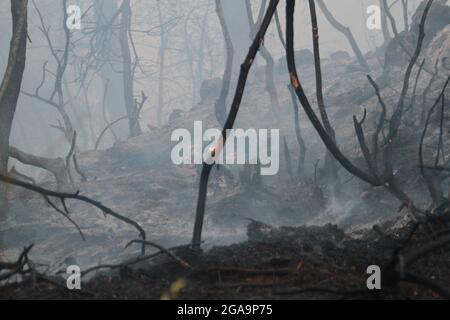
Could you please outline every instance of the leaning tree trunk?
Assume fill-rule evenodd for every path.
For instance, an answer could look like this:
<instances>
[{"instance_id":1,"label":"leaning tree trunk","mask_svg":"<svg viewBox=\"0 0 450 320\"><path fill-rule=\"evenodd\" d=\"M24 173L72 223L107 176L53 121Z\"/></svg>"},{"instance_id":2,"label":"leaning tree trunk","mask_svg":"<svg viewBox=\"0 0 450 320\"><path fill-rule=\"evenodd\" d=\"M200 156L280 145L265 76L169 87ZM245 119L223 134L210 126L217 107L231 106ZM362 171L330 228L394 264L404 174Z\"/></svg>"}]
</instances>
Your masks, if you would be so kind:
<instances>
[{"instance_id":1,"label":"leaning tree trunk","mask_svg":"<svg viewBox=\"0 0 450 320\"><path fill-rule=\"evenodd\" d=\"M129 32L131 25L131 11L130 0L124 0L121 10L120 39L120 43L123 62L123 77L124 99L128 118L129 128L129 136L134 137L141 134L141 130L138 117L140 116L133 96L133 75L131 57L129 42Z\"/></svg>"},{"instance_id":2,"label":"leaning tree trunk","mask_svg":"<svg viewBox=\"0 0 450 320\"><path fill-rule=\"evenodd\" d=\"M10 48L7 67L0 88L0 173L6 173L7 169L9 154L9 141L14 115L16 108L25 67L26 53L27 29L27 0L11 0L12 26L12 38L10 44ZM4 217L6 198L6 189L4 185L0 183L0 220Z\"/></svg>"},{"instance_id":3,"label":"leaning tree trunk","mask_svg":"<svg viewBox=\"0 0 450 320\"><path fill-rule=\"evenodd\" d=\"M228 116L222 131L222 138L221 140L212 151L210 155L213 158L221 152L223 146L226 145L228 130L233 128L240 106L244 92L249 72L254 62L256 56L263 42L264 37L280 0L270 0L268 7L260 25L259 29L256 33L253 41L251 45L244 61L241 65L241 71L238 78L238 82L234 96ZM194 227L193 233L192 246L195 249L200 249L206 201L209 176L214 165L203 162L202 170L200 179Z\"/></svg>"},{"instance_id":4,"label":"leaning tree trunk","mask_svg":"<svg viewBox=\"0 0 450 320\"><path fill-rule=\"evenodd\" d=\"M318 106L323 125L331 139L336 143L335 132L331 124L327 113L323 95L323 89L321 65L319 39L318 24L314 0L309 0L310 13L312 24L312 36L314 53L316 85L316 93ZM338 182L337 164L331 153L327 149L325 157L325 167L326 175L331 181L333 187L335 187Z\"/></svg>"}]
</instances>

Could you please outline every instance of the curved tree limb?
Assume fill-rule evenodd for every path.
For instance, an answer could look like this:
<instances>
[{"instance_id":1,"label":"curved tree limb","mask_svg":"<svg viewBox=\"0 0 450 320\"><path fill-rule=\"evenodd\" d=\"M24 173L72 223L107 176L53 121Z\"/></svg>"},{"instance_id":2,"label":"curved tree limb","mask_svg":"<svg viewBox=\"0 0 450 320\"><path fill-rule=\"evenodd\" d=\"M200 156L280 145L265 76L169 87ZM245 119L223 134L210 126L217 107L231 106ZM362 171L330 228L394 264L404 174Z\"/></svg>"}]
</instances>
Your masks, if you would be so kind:
<instances>
[{"instance_id":1,"label":"curved tree limb","mask_svg":"<svg viewBox=\"0 0 450 320\"><path fill-rule=\"evenodd\" d=\"M95 145L94 150L98 150L99 145L104 135L112 126L121 121L130 118L127 116L123 116L110 123L102 130L97 139Z\"/></svg>"},{"instance_id":2,"label":"curved tree limb","mask_svg":"<svg viewBox=\"0 0 450 320\"><path fill-rule=\"evenodd\" d=\"M0 173L6 173L9 156L9 140L14 116L22 82L26 59L27 37L27 19L28 15L27 6L28 0L11 0L12 28L12 36L10 44L10 48L8 57L8 61L0 87ZM0 183L0 220L3 216L3 212L5 201L6 189Z\"/></svg>"},{"instance_id":3,"label":"curved tree limb","mask_svg":"<svg viewBox=\"0 0 450 320\"><path fill-rule=\"evenodd\" d=\"M374 176L370 175L358 168L341 152L327 132L316 115L307 97L299 80L296 69L294 55L294 16L295 0L287 0L286 9L286 33L287 53L286 55L288 68L289 70L291 83L299 100L303 107L307 115L323 142L339 163L350 172L362 180L374 186L380 186L384 184Z\"/></svg>"},{"instance_id":4,"label":"curved tree limb","mask_svg":"<svg viewBox=\"0 0 450 320\"><path fill-rule=\"evenodd\" d=\"M313 51L314 53L315 77L316 81L316 94L319 111L325 130L332 139L336 143L335 131L331 125L326 109L324 100L320 54L319 37L318 25L317 18L316 9L314 0L309 0L309 4L312 28ZM338 178L337 171L337 167L335 162L329 152L327 150L325 157L325 167L328 172L327 173L331 179L334 186L336 183Z\"/></svg>"},{"instance_id":5,"label":"curved tree limb","mask_svg":"<svg viewBox=\"0 0 450 320\"><path fill-rule=\"evenodd\" d=\"M146 239L146 234L143 228L135 221L130 218L124 216L103 205L103 204L88 197L79 194L79 192L73 193L66 193L53 191L7 176L0 173L0 181L13 185L18 186L37 193L42 195L45 197L53 197L59 199L63 205L64 211L68 212L64 201L72 199L81 201L91 205L101 210L105 215L109 215L117 219L134 227L139 233L140 237L144 240ZM142 250L143 255L145 250L143 245Z\"/></svg>"}]
</instances>

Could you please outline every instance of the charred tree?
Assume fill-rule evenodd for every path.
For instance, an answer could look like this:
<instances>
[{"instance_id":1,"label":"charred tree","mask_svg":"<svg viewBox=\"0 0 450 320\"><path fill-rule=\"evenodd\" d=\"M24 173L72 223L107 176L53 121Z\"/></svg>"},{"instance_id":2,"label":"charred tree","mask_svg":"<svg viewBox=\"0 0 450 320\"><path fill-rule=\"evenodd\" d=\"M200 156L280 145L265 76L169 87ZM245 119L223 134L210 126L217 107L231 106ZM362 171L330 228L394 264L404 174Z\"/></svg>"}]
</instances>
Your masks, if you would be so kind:
<instances>
[{"instance_id":1,"label":"charred tree","mask_svg":"<svg viewBox=\"0 0 450 320\"><path fill-rule=\"evenodd\" d=\"M51 93L48 97L44 97L39 93L46 81L47 67L48 61L43 64L41 81L33 93L22 91L23 94L35 99L55 108L63 121L58 120L58 124L51 126L63 133L70 146L70 158L65 162L61 159L45 158L29 154L16 148L10 148L10 156L25 164L37 167L49 171L55 176L59 190L70 191L73 187L73 180L70 173L70 161L77 162L75 151L77 150L76 139L76 132L73 127L72 122L66 110L66 100L64 96L63 85L63 81L68 64L71 39L71 33L66 23L67 19L67 0L62 0L64 43L64 47L60 50L56 49L50 35L50 28L45 24L43 16L35 1L32 1L38 15L41 25L40 29L43 34L49 48L50 52L56 63L55 79ZM82 177L85 177L84 173L80 172Z\"/></svg>"},{"instance_id":2,"label":"charred tree","mask_svg":"<svg viewBox=\"0 0 450 320\"><path fill-rule=\"evenodd\" d=\"M312 26L312 34L314 57L317 102L322 122L327 133L336 144L335 132L331 124L326 109L323 93L322 75L321 66L320 53L319 38L318 25L315 5L314 0L309 0L310 13ZM336 163L331 154L327 150L325 157L325 169L327 177L331 180L333 187L336 185L338 179Z\"/></svg>"},{"instance_id":3,"label":"charred tree","mask_svg":"<svg viewBox=\"0 0 450 320\"><path fill-rule=\"evenodd\" d=\"M389 122L388 132L384 140L382 151L383 174L379 175L373 168L372 153L367 146L362 127L365 117L360 122L354 116L354 121L355 129L361 149L369 169L369 174L363 171L357 167L341 152L320 121L314 111L304 91L297 74L294 57L294 16L295 0L287 0L286 11L286 25L287 61L291 82L296 94L311 122L328 149L342 166L351 173L362 180L374 186L384 186L406 206L414 213L425 212L414 206L413 202L399 185L398 180L394 173L392 162L392 153L394 144L398 135L404 113L405 97L408 91L412 70L420 54L425 36L425 24L427 16L433 0L428 0L420 22L418 41L413 55L405 72L403 84L399 99ZM368 77L374 87L381 104L382 104L385 111L385 104L380 94L378 86ZM380 121L385 121L383 117Z\"/></svg>"},{"instance_id":4,"label":"charred tree","mask_svg":"<svg viewBox=\"0 0 450 320\"><path fill-rule=\"evenodd\" d=\"M0 88L0 173L4 175L7 171L9 152L9 140L13 121L19 95L25 67L27 42L27 17L28 13L27 8L28 0L11 0L12 30L12 35L7 65ZM2 182L0 185L0 220L4 218L6 207L6 190L5 186Z\"/></svg>"},{"instance_id":5,"label":"charred tree","mask_svg":"<svg viewBox=\"0 0 450 320\"><path fill-rule=\"evenodd\" d=\"M294 113L294 128L297 142L299 146L299 155L297 172L298 178L302 178L304 174L306 153L307 150L306 145L301 132L300 119L298 101L294 89L290 83L288 89L291 97L292 105ZM281 43L286 52L286 42L283 35L283 31L281 25L278 13L278 10L276 10L275 15L275 19L277 32Z\"/></svg>"},{"instance_id":6,"label":"charred tree","mask_svg":"<svg viewBox=\"0 0 450 320\"><path fill-rule=\"evenodd\" d=\"M305 93L298 77L295 63L294 48L294 14L295 0L287 0L286 9L286 56L288 68L290 76L291 84L306 114L326 146L340 164L349 171L349 172L372 185L382 185L382 183L375 177L363 171L354 165L339 149L333 140L328 134L326 130L315 113Z\"/></svg>"},{"instance_id":7,"label":"charred tree","mask_svg":"<svg viewBox=\"0 0 450 320\"><path fill-rule=\"evenodd\" d=\"M210 155L214 160L217 154L218 156L226 142L228 129L232 129L238 113L244 92L249 72L256 56L261 47L263 40L279 2L279 0L271 0L259 28L249 49L247 56L241 66L241 71L239 75L238 82L232 104L226 121L222 131L222 138L218 145L212 150ZM214 165L204 162L202 168L200 179L195 221L193 233L192 247L196 249L200 249L206 201L209 176Z\"/></svg>"},{"instance_id":8,"label":"charred tree","mask_svg":"<svg viewBox=\"0 0 450 320\"><path fill-rule=\"evenodd\" d=\"M129 40L129 34L131 26L131 18L132 14L130 0L124 0L121 7L121 18L119 35L122 59L122 68L124 99L124 101L126 108L129 127L129 136L134 137L140 135L142 131L139 122L139 112L136 105L133 94L133 84L134 80L132 63Z\"/></svg>"},{"instance_id":9,"label":"charred tree","mask_svg":"<svg viewBox=\"0 0 450 320\"><path fill-rule=\"evenodd\" d=\"M103 111L103 117L106 123L119 118L126 113L126 109L122 101L124 101L123 92L123 82L120 74L115 71L122 69L120 61L112 58L120 55L120 42L118 37L113 35L115 31L111 25L111 21L116 20L116 15L119 11L118 0L101 0L94 2L95 20L95 26L97 31L93 33L91 43L90 49L96 65L94 69L100 69L99 75L101 76L103 85L108 94L104 94ZM123 123L118 123L114 128L111 128L111 134L114 142L118 139L126 139L128 131L128 124L125 120Z\"/></svg>"}]
</instances>

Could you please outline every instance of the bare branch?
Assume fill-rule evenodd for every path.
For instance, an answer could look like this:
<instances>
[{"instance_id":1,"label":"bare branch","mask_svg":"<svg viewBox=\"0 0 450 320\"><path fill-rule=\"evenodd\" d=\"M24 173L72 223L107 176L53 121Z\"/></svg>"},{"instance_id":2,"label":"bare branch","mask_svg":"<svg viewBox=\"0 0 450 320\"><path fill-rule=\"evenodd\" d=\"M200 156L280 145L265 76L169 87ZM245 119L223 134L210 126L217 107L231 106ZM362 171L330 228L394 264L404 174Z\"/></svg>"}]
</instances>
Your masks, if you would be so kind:
<instances>
[{"instance_id":1,"label":"bare branch","mask_svg":"<svg viewBox=\"0 0 450 320\"><path fill-rule=\"evenodd\" d=\"M21 187L37 193L47 197L54 197L61 200L64 204L64 201L72 199L81 201L91 205L101 210L105 215L109 215L130 225L137 229L141 238L144 240L146 239L146 234L142 227L136 222L130 218L124 216L117 213L111 209L105 206L99 202L94 200L90 198L79 194L79 192L73 193L65 193L57 192L50 190L7 176L0 173L0 181L13 185ZM142 250L143 255L145 250L143 245Z\"/></svg>"}]
</instances>

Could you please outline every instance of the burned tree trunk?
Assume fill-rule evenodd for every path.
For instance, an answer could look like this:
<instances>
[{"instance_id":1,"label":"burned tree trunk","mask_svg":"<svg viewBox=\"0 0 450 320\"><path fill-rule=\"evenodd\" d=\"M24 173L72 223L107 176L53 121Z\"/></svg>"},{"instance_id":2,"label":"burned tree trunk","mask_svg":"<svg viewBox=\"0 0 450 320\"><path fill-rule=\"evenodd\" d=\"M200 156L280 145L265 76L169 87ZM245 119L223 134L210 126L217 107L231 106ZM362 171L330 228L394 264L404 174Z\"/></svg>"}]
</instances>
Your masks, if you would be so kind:
<instances>
[{"instance_id":1,"label":"burned tree trunk","mask_svg":"<svg viewBox=\"0 0 450 320\"><path fill-rule=\"evenodd\" d=\"M357 167L341 152L320 121L314 111L304 91L297 74L294 57L294 16L295 0L287 0L286 9L286 23L287 63L290 75L292 85L304 109L315 129L326 146L340 164L348 171L362 180L374 186L384 186L406 206L414 213L424 211L414 206L413 202L398 184L398 180L394 173L392 157L393 145L396 140L402 120L404 112L405 96L408 91L411 72L420 54L425 36L425 22L433 0L428 0L420 22L418 41L413 55L405 72L402 90L399 99L389 123L388 133L385 138L382 150L383 168L383 174L379 177L372 164L372 155L366 144L362 128L362 124L364 120L358 122L354 116L355 129L361 149L366 160L370 173L368 174ZM385 104L380 95L378 86L372 80L371 82L385 111Z\"/></svg>"},{"instance_id":2,"label":"burned tree trunk","mask_svg":"<svg viewBox=\"0 0 450 320\"><path fill-rule=\"evenodd\" d=\"M317 3L322 11L326 18L334 28L343 34L347 39L359 63L365 72L369 72L370 68L356 41L350 29L346 27L339 22L335 18L332 14L328 9L323 1L324 0L317 0Z\"/></svg>"},{"instance_id":3,"label":"burned tree trunk","mask_svg":"<svg viewBox=\"0 0 450 320\"><path fill-rule=\"evenodd\" d=\"M129 42L129 33L131 25L131 18L132 14L131 9L130 0L124 0L121 7L120 40L121 52L122 56L124 101L125 103L128 119L129 127L129 136L134 137L141 134L141 130L139 122L139 114L133 95L133 76L131 56Z\"/></svg>"},{"instance_id":4,"label":"burned tree trunk","mask_svg":"<svg viewBox=\"0 0 450 320\"><path fill-rule=\"evenodd\" d=\"M225 69L222 80L222 86L220 95L215 105L215 114L218 121L221 126L223 126L225 122L226 118L226 99L228 95L232 73L233 66L233 62L234 50L229 31L226 22L221 4L221 0L215 0L216 10L220 23L225 43L226 51L226 62Z\"/></svg>"},{"instance_id":5,"label":"burned tree trunk","mask_svg":"<svg viewBox=\"0 0 450 320\"><path fill-rule=\"evenodd\" d=\"M314 0L309 0L310 13L311 17L312 29L312 35L314 54L315 71L316 85L316 93L318 106L322 122L328 134L331 138L336 144L335 132L330 123L326 109L323 94L322 76L320 54L319 38L318 25L315 5ZM335 186L337 182L338 178L337 171L337 167L336 163L331 154L327 150L325 157L325 169L327 177L331 179L332 185Z\"/></svg>"},{"instance_id":6,"label":"burned tree trunk","mask_svg":"<svg viewBox=\"0 0 450 320\"><path fill-rule=\"evenodd\" d=\"M288 88L290 93L294 114L294 126L296 137L297 142L299 146L299 155L297 172L298 178L302 178L304 174L306 153L307 150L305 142L302 135L301 131L298 102L293 86L289 83ZM281 43L285 51L287 50L286 42L283 35L283 32L278 14L278 9L275 12L275 19L277 32Z\"/></svg>"},{"instance_id":7,"label":"burned tree trunk","mask_svg":"<svg viewBox=\"0 0 450 320\"><path fill-rule=\"evenodd\" d=\"M288 68L290 76L291 84L303 108L309 119L327 148L341 165L348 171L362 180L374 186L379 186L383 184L379 179L363 171L354 165L339 149L332 138L328 134L326 130L315 113L307 97L299 80L297 73L294 54L294 16L295 0L287 0L286 3L286 56Z\"/></svg>"},{"instance_id":8,"label":"burned tree trunk","mask_svg":"<svg viewBox=\"0 0 450 320\"><path fill-rule=\"evenodd\" d=\"M19 95L24 71L25 67L27 39L27 0L11 0L12 28L12 35L8 60L8 64L0 87L0 173L6 173L7 169L9 154L9 139L13 120ZM6 188L2 182L0 185L0 220L4 217Z\"/></svg>"},{"instance_id":9,"label":"burned tree trunk","mask_svg":"<svg viewBox=\"0 0 450 320\"><path fill-rule=\"evenodd\" d=\"M279 2L279 0L271 0L269 4L259 29L249 49L247 56L241 66L241 70L233 101L226 121L222 131L222 141L211 152L211 157L213 158L221 152L223 145L225 145L227 137L227 130L232 129L238 113L244 92L248 76L250 69L259 50L276 9ZM204 217L209 176L214 165L204 162L203 165L200 179L195 221L193 233L192 247L196 249L200 249Z\"/></svg>"}]
</instances>

